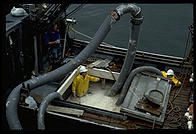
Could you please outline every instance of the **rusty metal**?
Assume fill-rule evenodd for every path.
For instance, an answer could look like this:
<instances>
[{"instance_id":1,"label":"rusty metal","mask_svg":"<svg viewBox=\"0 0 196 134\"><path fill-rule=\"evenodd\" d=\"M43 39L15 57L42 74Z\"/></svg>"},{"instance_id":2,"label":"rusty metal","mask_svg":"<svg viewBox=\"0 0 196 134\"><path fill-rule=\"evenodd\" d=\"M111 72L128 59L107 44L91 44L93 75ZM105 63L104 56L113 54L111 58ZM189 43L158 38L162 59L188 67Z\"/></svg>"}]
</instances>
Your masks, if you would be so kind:
<instances>
[{"instance_id":1,"label":"rusty metal","mask_svg":"<svg viewBox=\"0 0 196 134\"><path fill-rule=\"evenodd\" d=\"M159 90L157 90L157 86L155 89L149 90L148 89L148 93L147 91L144 95L152 105L155 105L159 107L163 101L164 97L162 92Z\"/></svg>"},{"instance_id":2,"label":"rusty metal","mask_svg":"<svg viewBox=\"0 0 196 134\"><path fill-rule=\"evenodd\" d=\"M143 73L135 76L131 84L130 88L127 93L123 103L121 107L121 112L131 117L138 118L138 119L153 123L154 122L154 118L156 118L155 124L162 125L164 121L166 110L169 98L169 94L171 89L171 85L167 82L169 81L165 79L161 76L148 74L149 73ZM146 108L149 106L153 104L148 103L148 104L139 102L142 98L146 99L144 95L148 90L155 89L156 87L156 90L160 90L163 94L163 101L161 105L160 104L160 109L156 109L156 107L152 108ZM147 111L148 113L148 114L146 113ZM143 105L143 110L142 108Z\"/></svg>"},{"instance_id":3,"label":"rusty metal","mask_svg":"<svg viewBox=\"0 0 196 134\"><path fill-rule=\"evenodd\" d=\"M159 116L160 116L163 108L161 107L153 107L153 106L149 104L149 102L142 100L138 101L138 102L135 107L136 108L141 111L148 112L154 115Z\"/></svg>"}]
</instances>

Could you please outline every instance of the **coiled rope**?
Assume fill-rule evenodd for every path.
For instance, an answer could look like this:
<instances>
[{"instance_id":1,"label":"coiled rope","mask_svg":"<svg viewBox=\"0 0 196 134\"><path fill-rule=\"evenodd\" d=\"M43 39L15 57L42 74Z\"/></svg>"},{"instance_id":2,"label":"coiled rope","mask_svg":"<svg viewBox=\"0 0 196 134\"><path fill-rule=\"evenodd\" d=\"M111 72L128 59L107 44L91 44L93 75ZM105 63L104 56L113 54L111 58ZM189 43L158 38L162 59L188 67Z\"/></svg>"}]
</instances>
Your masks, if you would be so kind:
<instances>
[{"instance_id":1,"label":"coiled rope","mask_svg":"<svg viewBox=\"0 0 196 134\"><path fill-rule=\"evenodd\" d=\"M169 127L172 128L176 128L183 127L183 124L181 122L182 117L181 112L182 112L180 107L178 106L174 106L173 102L179 94L181 91L186 79L187 75L184 77L184 78L183 82L178 91L174 96L171 101L169 99L169 102L167 110L168 110L170 111L166 112L166 117L167 119L168 115L172 115L170 116L172 117L168 118L169 123L165 124Z\"/></svg>"}]
</instances>

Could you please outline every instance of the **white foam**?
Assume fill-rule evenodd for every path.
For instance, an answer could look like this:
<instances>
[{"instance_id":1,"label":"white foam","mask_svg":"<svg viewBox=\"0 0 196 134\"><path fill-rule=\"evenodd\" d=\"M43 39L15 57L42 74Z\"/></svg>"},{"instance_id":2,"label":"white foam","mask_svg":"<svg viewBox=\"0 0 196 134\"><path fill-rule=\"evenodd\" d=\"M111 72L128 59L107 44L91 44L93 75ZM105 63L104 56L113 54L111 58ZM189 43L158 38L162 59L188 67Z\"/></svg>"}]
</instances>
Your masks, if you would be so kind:
<instances>
[{"instance_id":1,"label":"white foam","mask_svg":"<svg viewBox=\"0 0 196 134\"><path fill-rule=\"evenodd\" d=\"M90 83L89 90L93 93L91 94L87 94L84 96L80 98L75 98L72 96L69 97L67 101L69 101L84 105L93 107L110 111L116 112L120 112L120 106L116 106L115 104L119 96L120 95L117 95L113 97L109 97L105 95L106 90L109 90L111 87L113 83L107 83L106 81L105 89L102 89L102 87L101 82L97 83Z\"/></svg>"}]
</instances>

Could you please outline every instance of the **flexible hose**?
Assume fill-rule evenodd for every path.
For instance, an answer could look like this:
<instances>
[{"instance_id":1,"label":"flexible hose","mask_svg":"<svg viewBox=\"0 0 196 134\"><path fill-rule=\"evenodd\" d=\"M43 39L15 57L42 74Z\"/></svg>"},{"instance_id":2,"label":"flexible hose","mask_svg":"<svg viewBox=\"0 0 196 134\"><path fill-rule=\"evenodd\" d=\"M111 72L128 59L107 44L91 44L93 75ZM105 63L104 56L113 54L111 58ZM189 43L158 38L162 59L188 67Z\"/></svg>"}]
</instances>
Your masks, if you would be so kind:
<instances>
[{"instance_id":1,"label":"flexible hose","mask_svg":"<svg viewBox=\"0 0 196 134\"><path fill-rule=\"evenodd\" d=\"M36 87L55 80L67 75L70 71L72 71L85 61L89 56L93 54L96 49L106 36L108 32L109 32L111 28L111 24L115 22L115 18L114 20L110 14L104 21L96 33L93 39L83 50L82 52L71 61L64 65L50 72L43 75L38 76L24 82L25 87L28 83L31 90L32 89ZM11 128L9 129L22 129L22 127L18 118L17 109L18 100L19 100L21 84L16 87L13 90L9 96L7 100L6 107L6 115L9 127Z\"/></svg>"},{"instance_id":2,"label":"flexible hose","mask_svg":"<svg viewBox=\"0 0 196 134\"><path fill-rule=\"evenodd\" d=\"M45 118L45 112L49 104L53 99L58 98L62 100L63 100L63 98L58 92L54 92L52 93L51 93L44 98L41 103L38 111L37 117L38 129L43 130L45 129L44 116Z\"/></svg>"},{"instance_id":3,"label":"flexible hose","mask_svg":"<svg viewBox=\"0 0 196 134\"><path fill-rule=\"evenodd\" d=\"M21 130L22 128L22 127L19 120L18 119L17 107L19 99L20 94L20 90L22 86L22 84L19 85L13 89L8 98L6 104L6 116L8 124L10 128L10 129L15 130Z\"/></svg>"},{"instance_id":4,"label":"flexible hose","mask_svg":"<svg viewBox=\"0 0 196 134\"><path fill-rule=\"evenodd\" d=\"M118 99L116 103L117 107L118 106L121 104L122 104L123 101L128 89L129 88L132 81L135 75L144 71L147 71L155 73L162 76L162 74L160 70L154 67L150 66L142 66L137 68L133 70L132 70L127 79L125 82L125 83Z\"/></svg>"},{"instance_id":5,"label":"flexible hose","mask_svg":"<svg viewBox=\"0 0 196 134\"><path fill-rule=\"evenodd\" d=\"M140 7L137 6L133 4L129 4L125 5L121 5L116 8L117 11L120 16L126 13L131 13L132 17L131 23L133 24L130 30L131 30L130 36L129 39L128 48L125 59L119 76L115 83L113 85L106 93L107 96L112 96L116 95L116 94L122 87L128 76L133 65L134 59L135 59L137 43L139 35L140 27L141 23L143 22L143 18Z\"/></svg>"},{"instance_id":6,"label":"flexible hose","mask_svg":"<svg viewBox=\"0 0 196 134\"><path fill-rule=\"evenodd\" d=\"M106 36L108 32L109 32L111 28L111 24L115 22L115 21L110 14L104 21L103 23L98 30L94 36L94 37L91 41L76 57L71 61L64 65L53 71L35 78L36 79L32 79L26 84L29 84L31 89L36 87L40 85L42 85L48 82L56 80L58 78L62 78L60 77L64 76L71 71L72 71L76 68L81 64L85 62L88 57L92 55L101 42Z\"/></svg>"},{"instance_id":7,"label":"flexible hose","mask_svg":"<svg viewBox=\"0 0 196 134\"><path fill-rule=\"evenodd\" d=\"M133 44L128 46L129 47L126 54L125 60L123 65L119 76L117 80L113 85L111 89L109 89L106 93L106 95L110 96L114 96L123 85L125 81L128 76L128 74L129 74L132 67L136 52L136 45L135 43L131 43Z\"/></svg>"},{"instance_id":8,"label":"flexible hose","mask_svg":"<svg viewBox=\"0 0 196 134\"><path fill-rule=\"evenodd\" d=\"M90 56L94 53L96 49L99 45L104 39L110 30L111 29L111 25L115 23L120 18L119 15L124 15L120 13L122 12L117 13L116 10L113 10L106 18L95 34L93 38L89 44L80 52L78 56L76 56L73 60L62 66L54 70L43 75L38 76L24 82L25 88L28 84L30 89L37 87L49 82L54 81L63 77L64 76L65 76L76 68L81 64L85 62L89 56ZM12 91L8 97L6 104L6 116L10 129L22 129L22 127L18 118L17 107L20 95L20 90L22 86L22 84L20 84L12 90ZM136 22L139 20L135 20Z\"/></svg>"}]
</instances>

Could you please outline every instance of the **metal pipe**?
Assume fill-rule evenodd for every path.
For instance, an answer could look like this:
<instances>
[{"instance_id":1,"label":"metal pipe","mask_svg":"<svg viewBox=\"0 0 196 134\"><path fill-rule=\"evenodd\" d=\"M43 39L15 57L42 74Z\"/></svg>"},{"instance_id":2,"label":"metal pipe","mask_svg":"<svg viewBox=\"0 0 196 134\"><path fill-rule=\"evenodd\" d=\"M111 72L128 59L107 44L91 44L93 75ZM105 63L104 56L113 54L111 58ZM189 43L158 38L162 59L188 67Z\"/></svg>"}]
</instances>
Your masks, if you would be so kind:
<instances>
[{"instance_id":1,"label":"metal pipe","mask_svg":"<svg viewBox=\"0 0 196 134\"><path fill-rule=\"evenodd\" d=\"M58 98L62 100L63 100L63 98L58 92L54 92L52 93L51 93L44 98L41 103L38 111L37 117L38 129L43 130L45 129L44 116L45 118L45 112L50 102L56 98Z\"/></svg>"},{"instance_id":2,"label":"metal pipe","mask_svg":"<svg viewBox=\"0 0 196 134\"><path fill-rule=\"evenodd\" d=\"M132 17L131 23L133 24L131 29L131 32L128 45L128 49L126 55L125 60L123 65L119 76L117 80L113 85L106 93L107 96L112 96L116 95L116 94L122 87L127 78L129 73L130 73L131 68L132 68L136 53L136 49L139 33L140 29L140 25L143 21L143 18L140 7L137 6L133 4L129 4L125 5L124 4L119 6L116 9L118 14L121 16L126 13L131 13Z\"/></svg>"},{"instance_id":3,"label":"metal pipe","mask_svg":"<svg viewBox=\"0 0 196 134\"><path fill-rule=\"evenodd\" d=\"M162 74L160 70L154 67L150 66L142 66L137 68L133 70L132 70L125 82L119 97L116 103L117 107L118 106L121 104L122 104L123 101L128 89L129 88L132 81L135 75L144 71L154 72L155 73L162 76Z\"/></svg>"},{"instance_id":4,"label":"metal pipe","mask_svg":"<svg viewBox=\"0 0 196 134\"><path fill-rule=\"evenodd\" d=\"M44 14L45 17L48 13L55 5L51 4L50 7L49 6L47 10Z\"/></svg>"},{"instance_id":5,"label":"metal pipe","mask_svg":"<svg viewBox=\"0 0 196 134\"><path fill-rule=\"evenodd\" d=\"M55 6L55 11L52 11L51 17L52 15L53 17L55 13L59 10L61 9L59 9L61 5L62 4L57 4L56 8Z\"/></svg>"},{"instance_id":6,"label":"metal pipe","mask_svg":"<svg viewBox=\"0 0 196 134\"><path fill-rule=\"evenodd\" d=\"M38 74L38 61L37 48L37 40L36 36L32 37L34 38L34 54L35 58L34 69L36 74Z\"/></svg>"},{"instance_id":7,"label":"metal pipe","mask_svg":"<svg viewBox=\"0 0 196 134\"><path fill-rule=\"evenodd\" d=\"M102 42L110 30L111 29L111 25L115 23L117 21L116 16L115 18L112 14L107 16L102 25L101 25L91 41L82 51L82 52L71 61L64 65L54 70L43 75L38 76L24 82L24 84L25 86L29 84L30 89L37 87L49 82L59 79L64 76L65 76L76 68L81 64L86 61L87 58L92 55L101 42ZM17 107L18 102L20 95L20 90L22 86L22 83L14 88L8 97L6 104L6 116L10 129L22 129L22 127L18 118Z\"/></svg>"},{"instance_id":8,"label":"metal pipe","mask_svg":"<svg viewBox=\"0 0 196 134\"><path fill-rule=\"evenodd\" d=\"M65 51L66 43L66 39L68 27L68 23L65 30L64 42L63 49L62 59L63 58L64 60L65 55Z\"/></svg>"},{"instance_id":9,"label":"metal pipe","mask_svg":"<svg viewBox=\"0 0 196 134\"><path fill-rule=\"evenodd\" d=\"M48 17L52 14L54 9L56 9L57 4L54 4L50 10L49 9L49 13L48 11L46 15Z\"/></svg>"}]
</instances>

